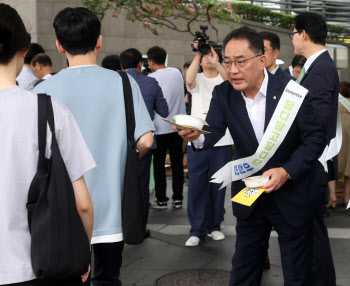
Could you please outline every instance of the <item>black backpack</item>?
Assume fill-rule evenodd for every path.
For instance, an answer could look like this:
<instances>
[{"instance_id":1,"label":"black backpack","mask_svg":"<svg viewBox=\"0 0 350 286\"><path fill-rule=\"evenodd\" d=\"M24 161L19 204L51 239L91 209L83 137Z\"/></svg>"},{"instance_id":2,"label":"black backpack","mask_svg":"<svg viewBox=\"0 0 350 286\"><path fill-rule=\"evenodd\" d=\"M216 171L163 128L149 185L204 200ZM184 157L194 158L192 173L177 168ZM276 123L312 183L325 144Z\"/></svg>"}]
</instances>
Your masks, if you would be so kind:
<instances>
[{"instance_id":1,"label":"black backpack","mask_svg":"<svg viewBox=\"0 0 350 286\"><path fill-rule=\"evenodd\" d=\"M38 122L39 156L37 172L32 181L29 189L27 205L29 229L31 234L31 257L32 265L35 275L40 279L65 279L77 277L87 272L90 261L90 250L88 238L82 222L77 210L73 187L71 181L60 152L55 134L54 115L50 96L43 94L38 94ZM45 158L47 127L47 121L52 134L51 153L51 158Z\"/></svg>"}]
</instances>

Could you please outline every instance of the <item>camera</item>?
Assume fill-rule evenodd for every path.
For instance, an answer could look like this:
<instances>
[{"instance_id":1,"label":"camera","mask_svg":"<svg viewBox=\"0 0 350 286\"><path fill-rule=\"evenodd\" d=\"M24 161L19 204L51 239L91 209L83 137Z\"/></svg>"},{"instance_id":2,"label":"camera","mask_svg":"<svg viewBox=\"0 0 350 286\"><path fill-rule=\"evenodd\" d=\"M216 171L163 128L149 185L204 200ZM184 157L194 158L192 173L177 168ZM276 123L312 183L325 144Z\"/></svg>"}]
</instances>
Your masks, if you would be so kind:
<instances>
[{"instance_id":1,"label":"camera","mask_svg":"<svg viewBox=\"0 0 350 286\"><path fill-rule=\"evenodd\" d=\"M195 53L196 52L198 51L204 55L210 53L211 47L212 46L214 50L219 51L223 50L222 49L222 45L217 44L213 43L207 43L208 40L209 42L209 37L206 33L206 30L208 30L208 26L206 25L200 25L200 29L203 31L196 31L194 41L198 41L198 48L196 49L192 43L191 45L192 49Z\"/></svg>"},{"instance_id":2,"label":"camera","mask_svg":"<svg viewBox=\"0 0 350 286\"><path fill-rule=\"evenodd\" d=\"M149 67L148 62L148 58L142 58L142 65L143 67L142 74L147 76L149 74L152 72L150 68Z\"/></svg>"}]
</instances>

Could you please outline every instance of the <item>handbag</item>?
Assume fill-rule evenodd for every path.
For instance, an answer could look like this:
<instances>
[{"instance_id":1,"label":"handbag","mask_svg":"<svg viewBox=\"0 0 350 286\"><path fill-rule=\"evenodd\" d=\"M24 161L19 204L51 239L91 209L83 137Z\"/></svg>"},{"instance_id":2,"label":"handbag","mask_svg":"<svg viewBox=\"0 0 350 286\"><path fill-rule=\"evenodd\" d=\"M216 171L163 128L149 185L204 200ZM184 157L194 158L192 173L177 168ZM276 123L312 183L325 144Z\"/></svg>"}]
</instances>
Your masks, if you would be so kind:
<instances>
[{"instance_id":1,"label":"handbag","mask_svg":"<svg viewBox=\"0 0 350 286\"><path fill-rule=\"evenodd\" d=\"M122 199L122 225L124 242L131 245L141 244L144 239L146 226L144 221L143 200L142 191L140 187L138 175L139 155L138 151L136 149L136 143L134 139L135 123L135 118L133 102L133 97L130 82L126 73L118 71L118 72L122 78L126 117L127 135L127 152Z\"/></svg>"},{"instance_id":2,"label":"handbag","mask_svg":"<svg viewBox=\"0 0 350 286\"><path fill-rule=\"evenodd\" d=\"M32 181L29 189L27 203L28 221L31 238L31 257L32 265L35 275L40 279L62 279L79 277L88 271L90 260L90 247L88 238L81 219L77 210L73 187L68 173L60 152L55 134L54 115L52 105L51 98L45 94L38 94L38 127L39 155L37 171ZM47 127L48 122L52 134L51 151L51 158L45 158Z\"/></svg>"}]
</instances>

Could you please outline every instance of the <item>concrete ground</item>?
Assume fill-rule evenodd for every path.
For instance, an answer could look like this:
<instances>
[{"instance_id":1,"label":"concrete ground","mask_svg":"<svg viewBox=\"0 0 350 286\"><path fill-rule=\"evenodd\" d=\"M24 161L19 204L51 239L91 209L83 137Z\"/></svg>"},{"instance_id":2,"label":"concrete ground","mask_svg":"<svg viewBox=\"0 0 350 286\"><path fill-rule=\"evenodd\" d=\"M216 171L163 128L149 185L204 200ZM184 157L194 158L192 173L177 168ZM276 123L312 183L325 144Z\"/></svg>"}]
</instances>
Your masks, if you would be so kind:
<instances>
[{"instance_id":1,"label":"concrete ground","mask_svg":"<svg viewBox=\"0 0 350 286\"><path fill-rule=\"evenodd\" d=\"M150 210L148 229L152 230L151 237L145 240L142 245L125 247L123 255L123 263L121 271L121 279L124 286L152 286L159 277L172 272L191 269L210 269L231 270L231 259L234 252L235 238L235 228L236 221L233 215L229 195L231 190L227 190L225 207L226 213L222 228L226 236L224 241L214 241L209 238L199 246L191 248L185 247L185 242L189 236L190 226L187 217L186 205L187 193L187 184L184 189L184 208L175 210L171 208L171 202L166 210ZM337 284L343 286L350 286L350 208L347 212L343 206L331 211L331 216L326 221L329 233L337 277ZM269 254L271 262L271 269L264 272L263 280L261 285L270 286L283 286L283 279L279 249L276 233L272 231L270 242ZM171 180L168 176L168 196L171 196ZM155 195L151 194L151 201Z\"/></svg>"}]
</instances>

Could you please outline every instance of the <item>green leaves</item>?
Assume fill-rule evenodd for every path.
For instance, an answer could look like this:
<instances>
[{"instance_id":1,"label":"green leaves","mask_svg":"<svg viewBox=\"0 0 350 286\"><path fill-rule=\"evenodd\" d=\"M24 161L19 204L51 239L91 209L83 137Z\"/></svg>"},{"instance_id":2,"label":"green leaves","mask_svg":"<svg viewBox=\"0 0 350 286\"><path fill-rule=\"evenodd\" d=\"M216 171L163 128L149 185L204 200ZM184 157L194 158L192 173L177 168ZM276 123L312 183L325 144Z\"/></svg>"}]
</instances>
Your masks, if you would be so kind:
<instances>
[{"instance_id":1,"label":"green leaves","mask_svg":"<svg viewBox=\"0 0 350 286\"><path fill-rule=\"evenodd\" d=\"M126 19L133 22L137 21L142 23L143 27L150 30L154 35L161 35L165 32L159 31L165 27L180 32L187 32L194 36L193 26L194 22L205 22L217 32L217 40L219 41L218 32L211 19L217 19L220 24L226 24L233 27L234 23L239 21L241 17L237 15L234 11L231 3L226 1L206 0L131 0L127 1L123 0L116 1L106 0L82 0L84 5L92 11L102 20L108 10L112 10L112 16L117 17L121 12L126 15ZM181 19L183 24L173 20Z\"/></svg>"},{"instance_id":2,"label":"green leaves","mask_svg":"<svg viewBox=\"0 0 350 286\"><path fill-rule=\"evenodd\" d=\"M141 22L144 28L149 30L156 35L164 35L163 27L180 32L189 33L194 36L194 23L207 23L216 33L217 41L220 42L218 30L213 22L214 18L219 24L224 24L233 28L235 23L239 22L241 18L279 27L288 29L292 29L294 25L294 16L280 13L272 12L271 10L250 4L225 1L209 0L111 0L81 0L85 6L95 13L99 18L102 21L107 11L112 11L112 17L117 17L121 14L126 15L126 19L133 22ZM350 30L341 26L328 25L329 37L333 39L350 39ZM178 19L182 21L174 21Z\"/></svg>"}]
</instances>

